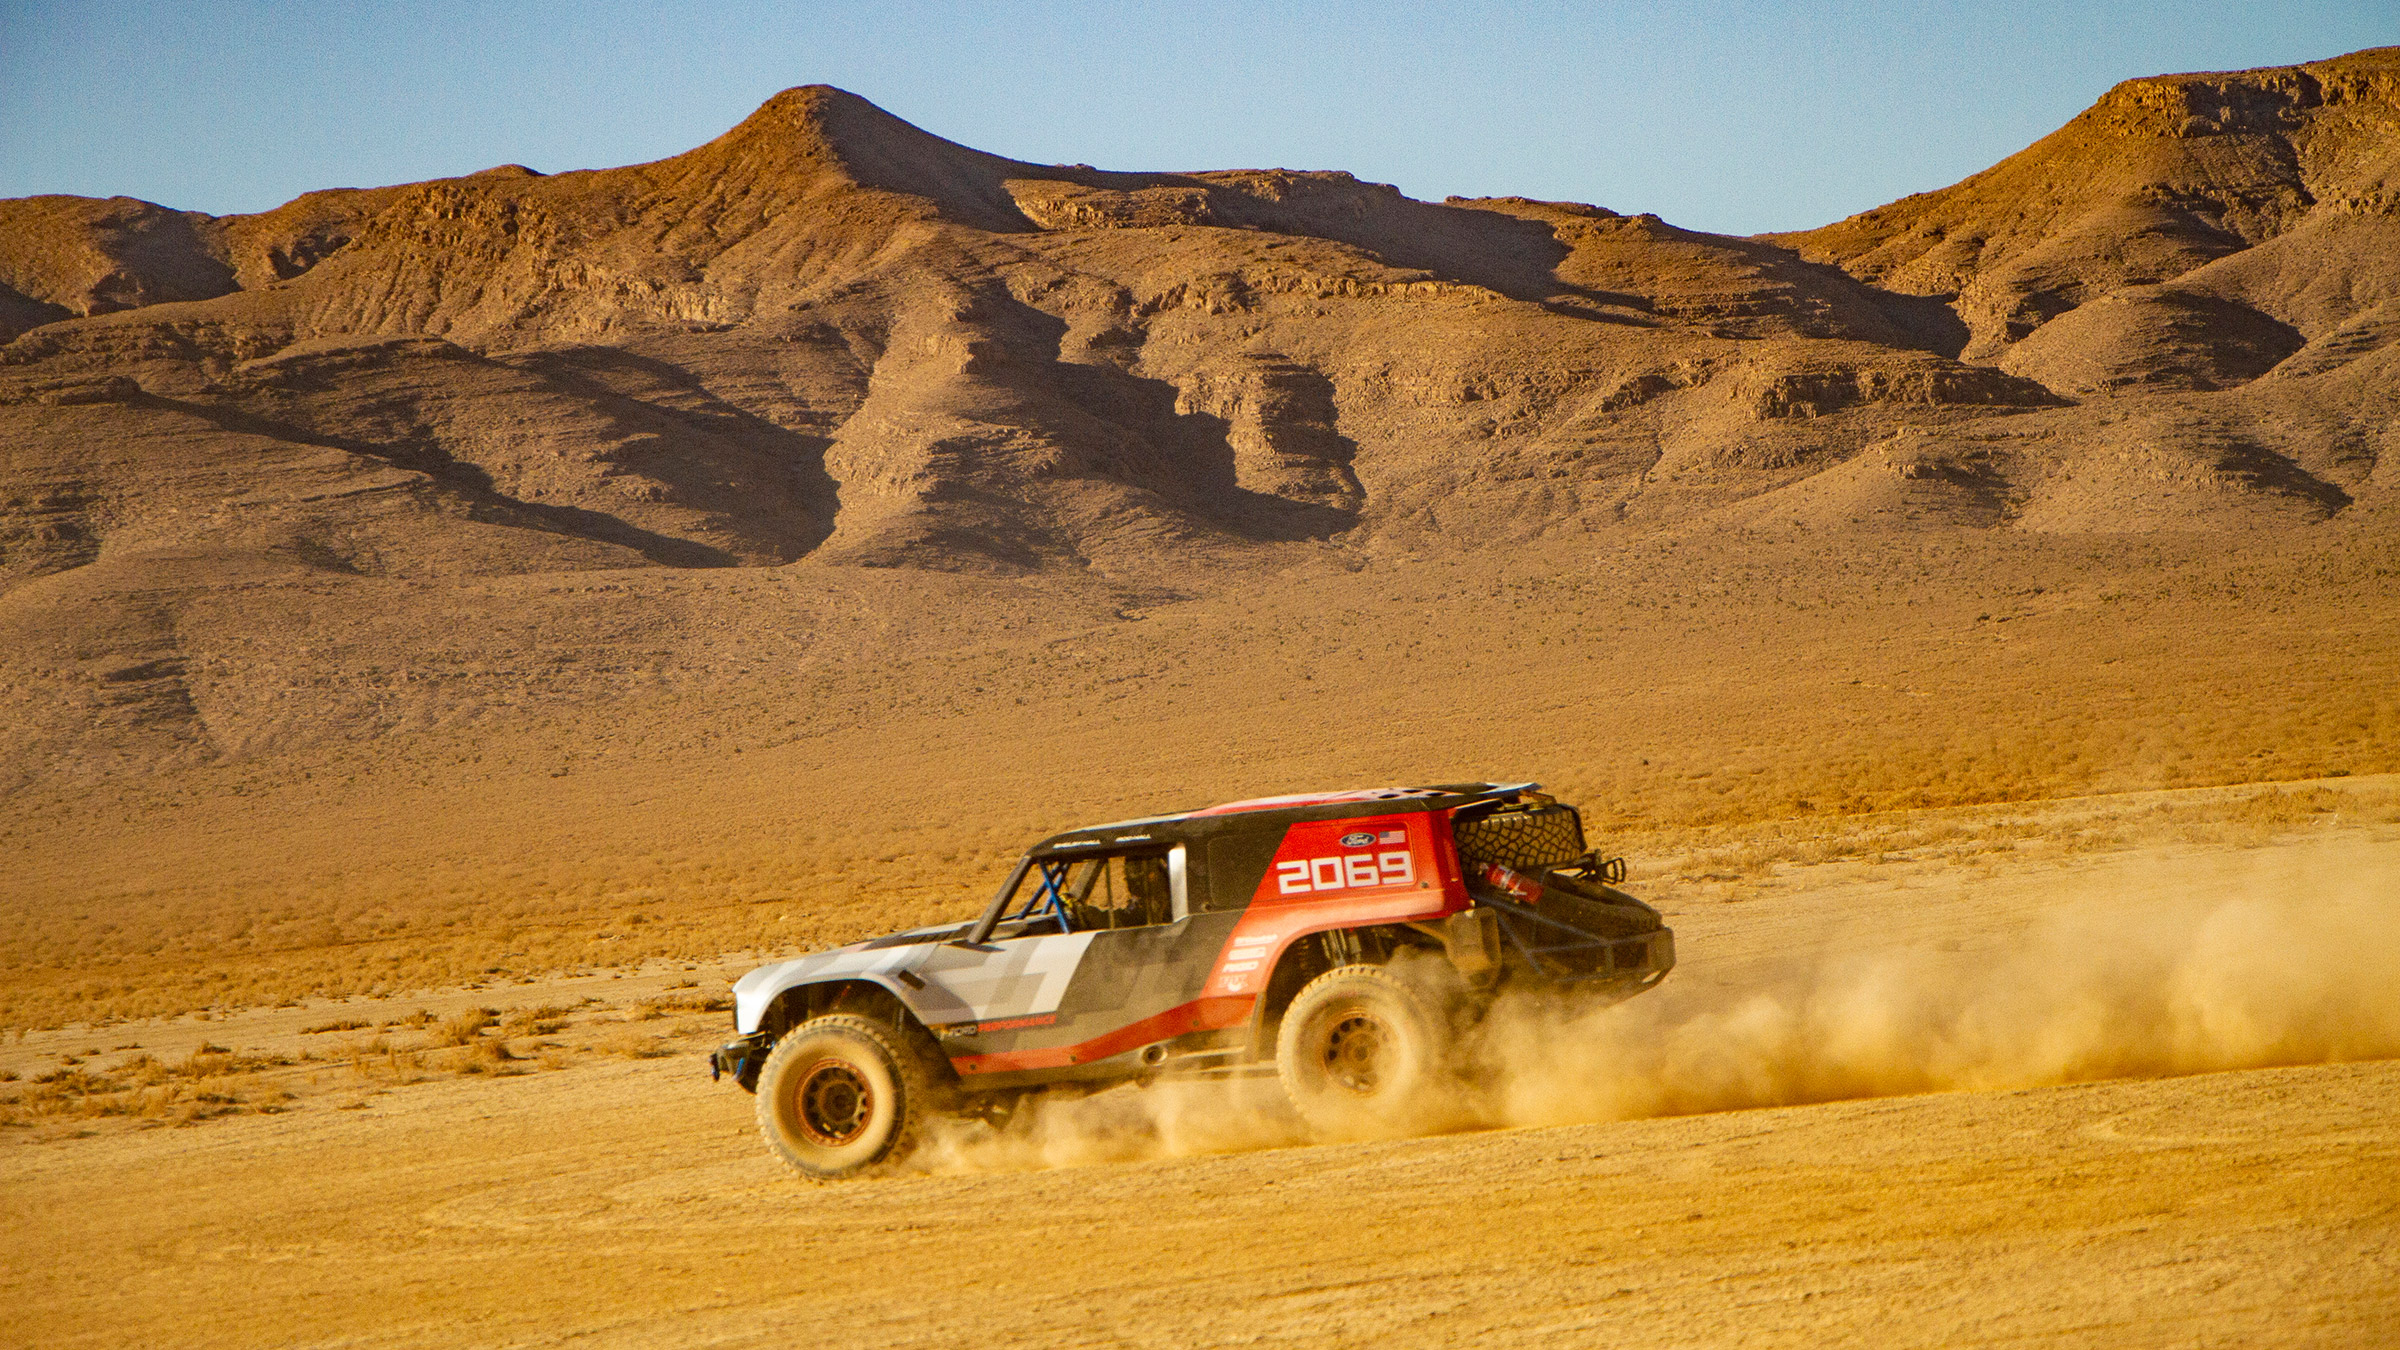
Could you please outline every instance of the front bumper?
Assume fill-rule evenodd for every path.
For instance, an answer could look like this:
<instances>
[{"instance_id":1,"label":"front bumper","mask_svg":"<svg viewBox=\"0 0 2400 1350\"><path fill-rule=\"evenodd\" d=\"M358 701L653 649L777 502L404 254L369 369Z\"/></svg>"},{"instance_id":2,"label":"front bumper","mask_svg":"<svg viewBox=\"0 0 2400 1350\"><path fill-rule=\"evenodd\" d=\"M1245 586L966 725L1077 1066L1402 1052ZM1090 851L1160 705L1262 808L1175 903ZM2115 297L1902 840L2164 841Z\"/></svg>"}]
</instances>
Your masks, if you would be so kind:
<instances>
[{"instance_id":1,"label":"front bumper","mask_svg":"<svg viewBox=\"0 0 2400 1350\"><path fill-rule=\"evenodd\" d=\"M730 1074L743 1090L755 1092L760 1069L771 1049L772 1039L764 1033L755 1033L729 1040L712 1052L709 1058L709 1068L712 1082Z\"/></svg>"}]
</instances>

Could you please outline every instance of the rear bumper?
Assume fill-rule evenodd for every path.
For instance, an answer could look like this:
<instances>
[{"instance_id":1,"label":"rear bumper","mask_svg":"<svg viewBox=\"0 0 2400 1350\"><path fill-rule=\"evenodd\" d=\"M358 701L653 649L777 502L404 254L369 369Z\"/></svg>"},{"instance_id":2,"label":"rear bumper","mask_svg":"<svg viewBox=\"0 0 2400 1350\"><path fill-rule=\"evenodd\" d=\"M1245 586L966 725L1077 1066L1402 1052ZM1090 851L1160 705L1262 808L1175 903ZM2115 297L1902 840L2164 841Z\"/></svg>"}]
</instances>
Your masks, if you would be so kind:
<instances>
[{"instance_id":1,"label":"rear bumper","mask_svg":"<svg viewBox=\"0 0 2400 1350\"><path fill-rule=\"evenodd\" d=\"M1673 931L1663 927L1653 933L1642 936L1647 942L1647 949L1643 954L1643 967L1661 976L1672 970L1676 962Z\"/></svg>"},{"instance_id":2,"label":"rear bumper","mask_svg":"<svg viewBox=\"0 0 2400 1350\"><path fill-rule=\"evenodd\" d=\"M1572 896L1537 906L1491 894L1478 895L1472 921L1482 933L1484 946L1500 967L1517 977L1562 984L1596 981L1637 984L1645 988L1663 978L1676 964L1673 932L1662 925L1643 932L1623 932L1629 918L1618 906L1583 905L1579 913ZM1461 942L1452 941L1454 959ZM1645 918L1657 922L1644 907Z\"/></svg>"},{"instance_id":3,"label":"rear bumper","mask_svg":"<svg viewBox=\"0 0 2400 1350\"><path fill-rule=\"evenodd\" d=\"M1658 985L1675 965L1673 932L1663 927L1655 931L1596 942L1584 947L1553 948L1536 954L1522 954L1518 977L1549 985L1611 991L1614 997L1627 997Z\"/></svg>"},{"instance_id":4,"label":"rear bumper","mask_svg":"<svg viewBox=\"0 0 2400 1350\"><path fill-rule=\"evenodd\" d=\"M712 1052L709 1058L709 1068L712 1081L729 1075L746 1091L755 1091L759 1072L771 1048L771 1038L763 1033L755 1033L729 1040Z\"/></svg>"},{"instance_id":5,"label":"rear bumper","mask_svg":"<svg viewBox=\"0 0 2400 1350\"><path fill-rule=\"evenodd\" d=\"M1547 951L1538 964L1545 967L1550 978L1564 983L1590 980L1631 981L1645 989L1664 977L1676 965L1672 930L1663 927L1655 931L1594 943L1586 948Z\"/></svg>"}]
</instances>

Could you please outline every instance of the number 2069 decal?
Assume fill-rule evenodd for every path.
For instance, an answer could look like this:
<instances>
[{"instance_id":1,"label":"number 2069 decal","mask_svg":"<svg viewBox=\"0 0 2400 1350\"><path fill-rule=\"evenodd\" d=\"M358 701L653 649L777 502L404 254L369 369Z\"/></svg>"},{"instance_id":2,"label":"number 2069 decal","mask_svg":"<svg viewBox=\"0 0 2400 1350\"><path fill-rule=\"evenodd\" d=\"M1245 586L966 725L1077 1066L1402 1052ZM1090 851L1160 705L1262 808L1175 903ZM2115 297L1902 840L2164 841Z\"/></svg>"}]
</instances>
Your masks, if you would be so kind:
<instances>
[{"instance_id":1,"label":"number 2069 decal","mask_svg":"<svg viewBox=\"0 0 2400 1350\"><path fill-rule=\"evenodd\" d=\"M1280 862L1276 866L1278 892L1285 895L1410 884L1416 881L1412 853L1403 850L1379 853L1358 853Z\"/></svg>"}]
</instances>

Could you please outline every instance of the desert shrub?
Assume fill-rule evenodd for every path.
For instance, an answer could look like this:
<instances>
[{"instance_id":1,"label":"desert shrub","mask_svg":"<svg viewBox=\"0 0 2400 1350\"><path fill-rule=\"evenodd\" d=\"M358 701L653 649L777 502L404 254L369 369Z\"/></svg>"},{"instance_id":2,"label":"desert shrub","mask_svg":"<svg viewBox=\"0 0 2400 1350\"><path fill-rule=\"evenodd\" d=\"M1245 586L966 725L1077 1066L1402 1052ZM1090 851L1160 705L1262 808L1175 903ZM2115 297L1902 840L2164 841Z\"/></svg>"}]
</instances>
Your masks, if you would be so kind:
<instances>
[{"instance_id":1,"label":"desert shrub","mask_svg":"<svg viewBox=\"0 0 2400 1350\"><path fill-rule=\"evenodd\" d=\"M603 1038L593 1047L603 1053L636 1059L647 1059L667 1057L678 1052L663 1037L627 1031L622 1031Z\"/></svg>"},{"instance_id":2,"label":"desert shrub","mask_svg":"<svg viewBox=\"0 0 2400 1350\"><path fill-rule=\"evenodd\" d=\"M544 1036L557 1033L568 1025L567 1016L574 1008L557 1005L541 1005L509 1009L500 1024L504 1034L510 1036Z\"/></svg>"},{"instance_id":3,"label":"desert shrub","mask_svg":"<svg viewBox=\"0 0 2400 1350\"><path fill-rule=\"evenodd\" d=\"M463 1047L459 1056L448 1065L453 1071L464 1074L483 1074L504 1075L522 1073L526 1071L518 1062L519 1057L510 1051L503 1038L483 1038Z\"/></svg>"},{"instance_id":4,"label":"desert shrub","mask_svg":"<svg viewBox=\"0 0 2400 1350\"><path fill-rule=\"evenodd\" d=\"M477 1008L468 1010L442 1022L432 1030L430 1044L437 1047L467 1046L474 1043L481 1037L484 1030L499 1023L499 1011L489 1008Z\"/></svg>"},{"instance_id":5,"label":"desert shrub","mask_svg":"<svg viewBox=\"0 0 2400 1350\"><path fill-rule=\"evenodd\" d=\"M709 1013L729 1011L732 1006L730 998L722 995L693 993L654 996L636 1001L630 1015L635 1020L657 1020L678 1012Z\"/></svg>"},{"instance_id":6,"label":"desert shrub","mask_svg":"<svg viewBox=\"0 0 2400 1350\"><path fill-rule=\"evenodd\" d=\"M0 1101L0 1123L27 1125L43 1120L130 1117L181 1125L251 1109L278 1109L291 1095L277 1090L258 1092L239 1090L222 1081L225 1076L277 1062L266 1058L235 1056L220 1047L208 1047L181 1062L170 1065L144 1052L105 1075L76 1065L39 1074L26 1088Z\"/></svg>"}]
</instances>

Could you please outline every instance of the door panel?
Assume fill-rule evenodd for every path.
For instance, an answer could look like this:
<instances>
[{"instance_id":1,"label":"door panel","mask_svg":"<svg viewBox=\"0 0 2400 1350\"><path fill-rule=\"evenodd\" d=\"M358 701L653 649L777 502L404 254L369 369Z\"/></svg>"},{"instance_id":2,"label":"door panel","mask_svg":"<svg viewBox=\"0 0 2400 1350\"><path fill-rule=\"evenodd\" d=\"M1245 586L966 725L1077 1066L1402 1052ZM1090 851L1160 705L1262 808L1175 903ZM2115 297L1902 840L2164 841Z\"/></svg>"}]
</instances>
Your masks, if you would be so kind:
<instances>
[{"instance_id":1,"label":"door panel","mask_svg":"<svg viewBox=\"0 0 2400 1350\"><path fill-rule=\"evenodd\" d=\"M1020 941L1055 943L1071 940L1084 944L1062 996L1022 1007L991 1002L992 1014L942 1031L943 1047L963 1075L1058 1069L1106 1058L1189 1031L1205 1030L1239 1021L1247 1003L1214 1010L1198 998L1239 914L1199 914L1173 923Z\"/></svg>"},{"instance_id":2,"label":"door panel","mask_svg":"<svg viewBox=\"0 0 2400 1350\"><path fill-rule=\"evenodd\" d=\"M1197 998L1239 916L1232 913L1207 913L1172 923L1092 934L1093 943L1060 1005L1062 1026L1072 1017L1077 1027L1090 1025L1096 1034L1156 1015Z\"/></svg>"},{"instance_id":3,"label":"door panel","mask_svg":"<svg viewBox=\"0 0 2400 1350\"><path fill-rule=\"evenodd\" d=\"M952 943L932 944L926 956L911 972L925 981L925 989L913 991L910 1002L929 1025L1002 1021L1055 1013L1088 949L1099 933L1073 933L1000 939L971 948Z\"/></svg>"}]
</instances>

